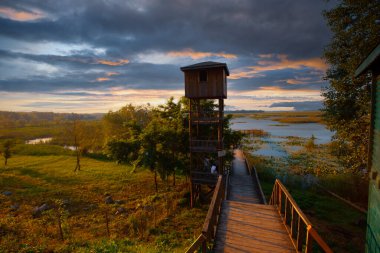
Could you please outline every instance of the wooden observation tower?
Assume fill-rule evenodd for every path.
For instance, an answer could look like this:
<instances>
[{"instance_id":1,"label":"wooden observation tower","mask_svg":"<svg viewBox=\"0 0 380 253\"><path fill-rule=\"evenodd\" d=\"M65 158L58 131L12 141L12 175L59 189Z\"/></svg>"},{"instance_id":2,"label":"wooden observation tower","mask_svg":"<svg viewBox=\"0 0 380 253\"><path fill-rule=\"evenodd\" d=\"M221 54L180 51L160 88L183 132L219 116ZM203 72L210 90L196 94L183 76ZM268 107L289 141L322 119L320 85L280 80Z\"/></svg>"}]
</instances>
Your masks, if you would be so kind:
<instances>
[{"instance_id":1,"label":"wooden observation tower","mask_svg":"<svg viewBox=\"0 0 380 253\"><path fill-rule=\"evenodd\" d=\"M224 63L212 62L204 62L180 68L184 72L185 80L185 97L189 98L189 132L190 154L191 203L192 207L197 197L202 197L202 187L209 187L211 192L216 184L218 175L224 173L224 158L225 153L223 143L223 129L224 107L224 101L227 97L227 77L229 74L228 66Z\"/></svg>"}]
</instances>

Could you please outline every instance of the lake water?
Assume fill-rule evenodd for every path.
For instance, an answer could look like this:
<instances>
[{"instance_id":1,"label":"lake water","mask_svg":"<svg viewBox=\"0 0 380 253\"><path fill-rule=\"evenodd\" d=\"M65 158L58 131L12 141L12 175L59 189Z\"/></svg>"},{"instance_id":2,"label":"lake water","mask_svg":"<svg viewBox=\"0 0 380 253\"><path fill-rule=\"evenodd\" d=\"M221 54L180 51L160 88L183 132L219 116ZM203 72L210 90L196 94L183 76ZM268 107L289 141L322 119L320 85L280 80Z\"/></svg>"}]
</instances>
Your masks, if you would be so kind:
<instances>
[{"instance_id":1,"label":"lake water","mask_svg":"<svg viewBox=\"0 0 380 253\"><path fill-rule=\"evenodd\" d=\"M329 131L324 125L317 123L282 124L276 121L264 119L255 119L247 117L242 117L238 118L231 119L231 128L234 130L240 130L261 129L270 134L270 136L260 138L264 142L259 149L253 152L253 153L257 155L279 157L286 157L288 153L300 150L303 147L295 145L284 147L283 143L286 139L284 138L289 136L305 138L309 138L313 135L315 138L315 144L324 144L330 142L333 132Z\"/></svg>"},{"instance_id":2,"label":"lake water","mask_svg":"<svg viewBox=\"0 0 380 253\"><path fill-rule=\"evenodd\" d=\"M28 140L24 143L29 144L33 144L31 145L40 144L44 144L48 143L53 139L50 137L46 137L48 138L38 138L30 140Z\"/></svg>"}]
</instances>

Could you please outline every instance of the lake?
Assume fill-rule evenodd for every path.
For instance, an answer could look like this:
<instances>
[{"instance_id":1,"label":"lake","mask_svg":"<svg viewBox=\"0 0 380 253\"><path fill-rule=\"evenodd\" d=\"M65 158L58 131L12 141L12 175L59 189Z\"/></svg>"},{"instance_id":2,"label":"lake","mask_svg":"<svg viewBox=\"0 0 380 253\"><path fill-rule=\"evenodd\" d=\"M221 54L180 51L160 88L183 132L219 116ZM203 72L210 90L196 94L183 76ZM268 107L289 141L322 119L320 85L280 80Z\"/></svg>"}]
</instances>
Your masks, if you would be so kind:
<instances>
[{"instance_id":1,"label":"lake","mask_svg":"<svg viewBox=\"0 0 380 253\"><path fill-rule=\"evenodd\" d=\"M289 152L297 151L303 147L295 145L287 147L283 144L289 136L305 138L311 138L312 134L315 138L315 144L325 144L330 142L333 135L334 134L323 125L318 123L311 123L283 124L276 121L265 119L255 119L247 117L239 117L231 120L231 128L234 130L240 130L261 129L270 134L270 136L260 138L263 142L259 149L253 152L256 155L280 157L286 157Z\"/></svg>"}]
</instances>

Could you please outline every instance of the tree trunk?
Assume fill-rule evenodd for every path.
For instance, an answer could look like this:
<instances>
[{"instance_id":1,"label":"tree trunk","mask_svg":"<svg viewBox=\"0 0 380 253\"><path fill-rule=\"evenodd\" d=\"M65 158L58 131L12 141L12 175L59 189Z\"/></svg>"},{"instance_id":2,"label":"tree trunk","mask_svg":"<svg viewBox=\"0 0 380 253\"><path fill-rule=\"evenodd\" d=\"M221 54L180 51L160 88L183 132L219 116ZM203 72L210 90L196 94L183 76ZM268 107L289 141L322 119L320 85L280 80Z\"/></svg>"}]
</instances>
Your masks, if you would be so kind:
<instances>
[{"instance_id":1,"label":"tree trunk","mask_svg":"<svg viewBox=\"0 0 380 253\"><path fill-rule=\"evenodd\" d=\"M7 166L7 162L8 158L5 158L5 163L4 161L5 166Z\"/></svg>"},{"instance_id":2,"label":"tree trunk","mask_svg":"<svg viewBox=\"0 0 380 253\"><path fill-rule=\"evenodd\" d=\"M154 174L155 188L156 192L158 192L158 188L157 177L157 172L155 168L154 170Z\"/></svg>"},{"instance_id":3,"label":"tree trunk","mask_svg":"<svg viewBox=\"0 0 380 253\"><path fill-rule=\"evenodd\" d=\"M176 173L174 169L173 174L173 181L172 186L174 187L176 184Z\"/></svg>"},{"instance_id":4,"label":"tree trunk","mask_svg":"<svg viewBox=\"0 0 380 253\"><path fill-rule=\"evenodd\" d=\"M78 149L77 151L76 154L77 152L76 158L77 158L76 162L76 166L74 170L75 173L77 170L80 171L80 166L81 168L80 163L80 153Z\"/></svg>"}]
</instances>

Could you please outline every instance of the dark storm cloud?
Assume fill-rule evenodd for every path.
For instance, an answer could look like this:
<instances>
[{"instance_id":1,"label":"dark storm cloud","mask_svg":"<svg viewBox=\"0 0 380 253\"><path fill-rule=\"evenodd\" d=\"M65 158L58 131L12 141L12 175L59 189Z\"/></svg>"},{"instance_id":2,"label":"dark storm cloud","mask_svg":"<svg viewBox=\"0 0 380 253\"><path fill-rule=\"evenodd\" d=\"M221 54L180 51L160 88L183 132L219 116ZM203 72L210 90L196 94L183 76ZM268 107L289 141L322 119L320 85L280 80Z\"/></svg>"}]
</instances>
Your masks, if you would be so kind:
<instances>
[{"instance_id":1,"label":"dark storm cloud","mask_svg":"<svg viewBox=\"0 0 380 253\"><path fill-rule=\"evenodd\" d=\"M163 0L159 1L88 1L84 2L72 1L42 1L6 1L1 5L8 5L27 6L40 9L46 12L46 18L29 22L21 22L0 18L1 33L14 38L32 41L50 40L63 42L89 42L97 46L107 47L113 53L129 53L146 49L165 50L180 49L190 47L198 50L215 51L221 50L239 54L278 53L289 54L300 57L318 56L322 47L328 41L329 33L321 18L321 11L327 7L325 1L296 1L292 0L246 1L172 1Z\"/></svg>"},{"instance_id":2,"label":"dark storm cloud","mask_svg":"<svg viewBox=\"0 0 380 253\"><path fill-rule=\"evenodd\" d=\"M48 75L41 70L33 75L17 78L0 78L0 91L49 91L71 89L86 89L118 87L141 89L183 89L183 76L178 67L186 63L166 63L162 62L148 63L139 60L139 55L146 54L149 59L149 52L158 52L179 51L188 48L203 52L224 52L236 55L237 60L227 60L231 69L249 66L256 63L259 54L286 54L292 59L305 59L319 56L330 35L321 15L322 10L328 7L326 1L284 0L253 1L249 0L201 1L135 0L127 1L109 0L79 1L69 0L61 1L49 0L45 1L29 0L5 0L0 3L0 8L5 7L20 11L40 12L43 17L25 21L0 16L0 35L5 38L9 38L30 44L48 42L87 44L92 48L104 49L104 55L97 54L90 50L74 51L67 55L41 54L20 52L17 48L0 50L0 67L14 59L21 59L36 63L43 63L56 67L59 71ZM295 79L296 71L283 70L266 72L264 76L231 80L230 87L236 90L253 90L265 86L276 86L286 89L320 89L321 84L315 75L311 77L311 82L291 85L285 80ZM129 63L122 66L107 66L98 62L100 58L112 61L128 59ZM11 42L5 40L2 48L0 39L0 49L5 48L12 48ZM117 75L107 76L107 72L117 72ZM302 73L308 70L298 70L297 74ZM206 60L202 58L193 61L201 61Z\"/></svg>"},{"instance_id":3,"label":"dark storm cloud","mask_svg":"<svg viewBox=\"0 0 380 253\"><path fill-rule=\"evenodd\" d=\"M323 105L321 101L302 101L300 102L279 102L271 104L269 107L273 108L280 107L287 107L294 108L294 110L299 111L310 111L322 109Z\"/></svg>"}]
</instances>

